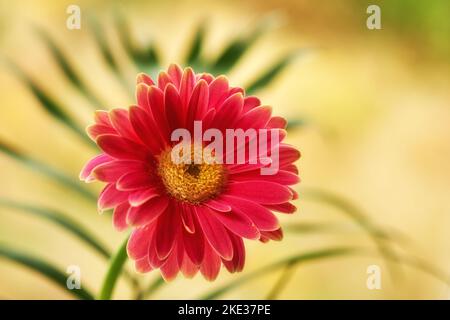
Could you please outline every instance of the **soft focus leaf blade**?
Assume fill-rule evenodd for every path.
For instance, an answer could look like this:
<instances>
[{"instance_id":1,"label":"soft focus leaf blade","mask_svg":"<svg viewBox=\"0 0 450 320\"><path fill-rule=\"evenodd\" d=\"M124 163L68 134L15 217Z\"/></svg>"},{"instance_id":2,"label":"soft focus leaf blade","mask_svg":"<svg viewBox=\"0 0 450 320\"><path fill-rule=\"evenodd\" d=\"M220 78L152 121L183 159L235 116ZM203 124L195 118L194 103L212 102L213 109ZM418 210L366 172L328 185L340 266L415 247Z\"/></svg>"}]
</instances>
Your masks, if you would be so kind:
<instances>
[{"instance_id":1,"label":"soft focus leaf blade","mask_svg":"<svg viewBox=\"0 0 450 320\"><path fill-rule=\"evenodd\" d=\"M16 74L28 88L34 96L40 103L44 110L56 120L74 132L86 142L91 145L93 145L93 143L85 133L65 111L63 107L49 95L37 85L35 81L33 80L21 70L18 66L11 62L10 65Z\"/></svg>"},{"instance_id":2,"label":"soft focus leaf blade","mask_svg":"<svg viewBox=\"0 0 450 320\"><path fill-rule=\"evenodd\" d=\"M93 107L97 107L101 105L100 101L98 100L92 92L85 84L81 79L69 61L69 60L49 34L44 29L38 29L38 33L45 44L50 51L55 61L62 71L68 81L69 81L91 102Z\"/></svg>"},{"instance_id":3,"label":"soft focus leaf blade","mask_svg":"<svg viewBox=\"0 0 450 320\"><path fill-rule=\"evenodd\" d=\"M61 287L61 288L75 296L77 298L85 300L93 300L93 295L89 291L84 288L73 290L68 290L66 282L67 280L67 275L59 270L51 264L41 259L22 252L2 244L0 244L0 257L2 257L20 264L40 274Z\"/></svg>"},{"instance_id":4,"label":"soft focus leaf blade","mask_svg":"<svg viewBox=\"0 0 450 320\"><path fill-rule=\"evenodd\" d=\"M0 206L16 209L27 213L32 214L45 219L61 227L65 230L72 234L87 244L104 257L109 258L110 254L103 244L100 243L93 235L77 222L60 213L53 210L29 205L27 205L0 198Z\"/></svg>"},{"instance_id":5,"label":"soft focus leaf blade","mask_svg":"<svg viewBox=\"0 0 450 320\"><path fill-rule=\"evenodd\" d=\"M33 159L21 152L7 144L1 141L0 142L0 152L1 152L15 160L21 163L32 170L40 173L45 175L59 183L71 189L91 201L96 201L97 199L96 195L87 189L78 182L77 179L71 177L60 171L59 170Z\"/></svg>"},{"instance_id":6,"label":"soft focus leaf blade","mask_svg":"<svg viewBox=\"0 0 450 320\"><path fill-rule=\"evenodd\" d=\"M204 44L206 28L206 24L205 23L201 23L198 27L196 31L190 47L188 51L186 59L187 65L198 65L201 57L202 49Z\"/></svg>"},{"instance_id":7,"label":"soft focus leaf blade","mask_svg":"<svg viewBox=\"0 0 450 320\"><path fill-rule=\"evenodd\" d=\"M267 87L293 60L299 53L289 53L283 57L273 64L268 68L252 82L246 86L246 91L248 94L252 94Z\"/></svg>"},{"instance_id":8,"label":"soft focus leaf blade","mask_svg":"<svg viewBox=\"0 0 450 320\"><path fill-rule=\"evenodd\" d=\"M130 30L128 22L126 20L120 13L116 12L115 17L115 24L118 32L119 40L126 52L138 68L139 72L154 73L159 66L159 59L157 51L155 47L152 43L147 44L146 48L141 48L137 46L134 40L134 36Z\"/></svg>"},{"instance_id":9,"label":"soft focus leaf blade","mask_svg":"<svg viewBox=\"0 0 450 320\"><path fill-rule=\"evenodd\" d=\"M357 253L360 249L349 247L336 247L326 249L310 251L311 252L302 253L280 260L274 263L259 269L251 273L244 275L237 279L229 282L223 286L208 293L202 296L200 299L215 299L232 289L245 283L253 279L285 266L289 264L294 265L301 263L310 262L328 258L348 255Z\"/></svg>"}]
</instances>

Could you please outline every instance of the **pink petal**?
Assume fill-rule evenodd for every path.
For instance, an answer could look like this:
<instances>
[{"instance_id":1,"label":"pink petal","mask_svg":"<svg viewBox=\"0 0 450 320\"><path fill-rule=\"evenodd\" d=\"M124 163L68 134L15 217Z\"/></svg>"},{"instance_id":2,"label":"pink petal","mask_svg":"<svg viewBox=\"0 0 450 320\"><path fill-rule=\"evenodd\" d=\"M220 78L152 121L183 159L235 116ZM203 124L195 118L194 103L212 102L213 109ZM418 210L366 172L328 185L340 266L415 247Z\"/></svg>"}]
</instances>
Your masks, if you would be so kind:
<instances>
[{"instance_id":1,"label":"pink petal","mask_svg":"<svg viewBox=\"0 0 450 320\"><path fill-rule=\"evenodd\" d=\"M173 84L178 88L180 87L181 80L183 72L181 68L176 64L171 64L168 69L168 75L169 75L171 79Z\"/></svg>"},{"instance_id":2,"label":"pink petal","mask_svg":"<svg viewBox=\"0 0 450 320\"><path fill-rule=\"evenodd\" d=\"M117 134L117 132L113 127L99 124L93 124L95 125L91 125L86 128L86 132L91 139L95 141L98 136L106 134Z\"/></svg>"},{"instance_id":3,"label":"pink petal","mask_svg":"<svg viewBox=\"0 0 450 320\"><path fill-rule=\"evenodd\" d=\"M105 182L115 182L121 177L126 174L130 172L139 171L143 171L147 169L143 162L138 161L124 160L115 160L99 165L93 170L92 174L99 180Z\"/></svg>"},{"instance_id":4,"label":"pink petal","mask_svg":"<svg viewBox=\"0 0 450 320\"><path fill-rule=\"evenodd\" d=\"M158 154L163 150L164 146L163 140L159 133L159 130L151 115L141 108L133 105L130 109L130 120L133 127L135 131L140 138L146 146L150 149L153 154Z\"/></svg>"},{"instance_id":5,"label":"pink petal","mask_svg":"<svg viewBox=\"0 0 450 320\"><path fill-rule=\"evenodd\" d=\"M143 204L149 200L157 196L159 196L159 191L155 188L144 188L146 189L135 190L137 191L130 192L128 199L129 204L134 207L137 207Z\"/></svg>"},{"instance_id":6,"label":"pink petal","mask_svg":"<svg viewBox=\"0 0 450 320\"><path fill-rule=\"evenodd\" d=\"M299 174L299 171L296 165L292 164L287 164L289 165L286 165L279 169L293 173L297 175Z\"/></svg>"},{"instance_id":7,"label":"pink petal","mask_svg":"<svg viewBox=\"0 0 450 320\"><path fill-rule=\"evenodd\" d=\"M242 94L238 93L229 97L223 104L218 111L215 118L213 125L220 130L223 130L227 128L232 128L237 119L241 115L243 103L243 98Z\"/></svg>"},{"instance_id":8,"label":"pink petal","mask_svg":"<svg viewBox=\"0 0 450 320\"><path fill-rule=\"evenodd\" d=\"M129 118L129 114L128 110L116 108L110 111L110 118L113 125L117 132L123 137L131 140L136 142L136 141L140 142L140 140L136 134L130 122Z\"/></svg>"},{"instance_id":9,"label":"pink petal","mask_svg":"<svg viewBox=\"0 0 450 320\"><path fill-rule=\"evenodd\" d=\"M168 122L171 132L176 129L184 127L185 119L185 115L186 111L182 109L182 104L178 92L176 88L172 83L166 86L164 101L165 107L166 118Z\"/></svg>"},{"instance_id":10,"label":"pink petal","mask_svg":"<svg viewBox=\"0 0 450 320\"><path fill-rule=\"evenodd\" d=\"M134 229L131 234L127 244L127 248L128 256L134 260L137 260L147 256L150 242L153 231L153 229L150 225L145 227L139 228Z\"/></svg>"},{"instance_id":11,"label":"pink petal","mask_svg":"<svg viewBox=\"0 0 450 320\"><path fill-rule=\"evenodd\" d=\"M161 259L167 258L175 244L175 239L179 228L181 223L179 213L173 209L174 207L172 203L167 209L157 220L155 243L157 256Z\"/></svg>"},{"instance_id":12,"label":"pink petal","mask_svg":"<svg viewBox=\"0 0 450 320\"><path fill-rule=\"evenodd\" d=\"M195 231L194 213L193 213L190 205L185 205L180 203L179 205L179 209L181 213L181 216L184 228L190 233L194 233Z\"/></svg>"},{"instance_id":13,"label":"pink petal","mask_svg":"<svg viewBox=\"0 0 450 320\"><path fill-rule=\"evenodd\" d=\"M288 201L292 199L292 194L290 190L286 187L280 184L261 180L262 181L244 181L229 183L227 189L226 194L245 199L257 202L263 204L274 204L283 203Z\"/></svg>"},{"instance_id":14,"label":"pink petal","mask_svg":"<svg viewBox=\"0 0 450 320\"><path fill-rule=\"evenodd\" d=\"M227 232L223 225L220 221L215 218L213 211L206 207L196 207L196 212L201 226L206 238L208 241L218 254L226 260L232 259L233 255L233 251L232 244L230 240Z\"/></svg>"},{"instance_id":15,"label":"pink petal","mask_svg":"<svg viewBox=\"0 0 450 320\"><path fill-rule=\"evenodd\" d=\"M149 263L148 258L147 256L135 261L135 268L137 272L142 273L147 273L153 270Z\"/></svg>"},{"instance_id":16,"label":"pink petal","mask_svg":"<svg viewBox=\"0 0 450 320\"><path fill-rule=\"evenodd\" d=\"M279 145L279 157L280 161L279 166L282 167L295 161L299 159L300 157L300 152L292 146L284 144Z\"/></svg>"},{"instance_id":17,"label":"pink petal","mask_svg":"<svg viewBox=\"0 0 450 320\"><path fill-rule=\"evenodd\" d=\"M171 252L168 258L165 262L160 268L161 273L165 281L171 281L176 278L177 275L179 271L179 267L177 259L177 255L176 252Z\"/></svg>"},{"instance_id":18,"label":"pink petal","mask_svg":"<svg viewBox=\"0 0 450 320\"><path fill-rule=\"evenodd\" d=\"M244 114L238 122L236 126L241 129L246 130L250 128L259 129L264 128L268 122L271 116L272 108L268 106L261 106L255 108L248 112Z\"/></svg>"},{"instance_id":19,"label":"pink petal","mask_svg":"<svg viewBox=\"0 0 450 320\"><path fill-rule=\"evenodd\" d=\"M294 205L288 202L285 203L272 205L265 205L265 207L273 211L275 211L283 213L290 214L294 213L297 209Z\"/></svg>"},{"instance_id":20,"label":"pink petal","mask_svg":"<svg viewBox=\"0 0 450 320\"><path fill-rule=\"evenodd\" d=\"M107 135L102 135L97 138L97 143L101 149L112 157L119 159L140 160L149 161L149 152L141 145L134 142L130 140L116 135L112 135L106 134Z\"/></svg>"},{"instance_id":21,"label":"pink petal","mask_svg":"<svg viewBox=\"0 0 450 320\"><path fill-rule=\"evenodd\" d=\"M156 197L149 200L141 206L137 207L130 207L127 217L127 221L129 225L136 226L144 226L150 223L161 215L166 209L168 205L168 199L165 197Z\"/></svg>"},{"instance_id":22,"label":"pink petal","mask_svg":"<svg viewBox=\"0 0 450 320\"><path fill-rule=\"evenodd\" d=\"M98 199L98 207L100 211L113 208L118 205L126 201L128 197L128 193L119 191L116 188L114 184L107 184L101 192Z\"/></svg>"},{"instance_id":23,"label":"pink petal","mask_svg":"<svg viewBox=\"0 0 450 320\"><path fill-rule=\"evenodd\" d=\"M148 253L148 259L151 266L156 269L157 268L161 267L164 264L168 257L166 257L162 259L158 257L156 247L156 237L155 233L150 241L150 243Z\"/></svg>"},{"instance_id":24,"label":"pink petal","mask_svg":"<svg viewBox=\"0 0 450 320\"><path fill-rule=\"evenodd\" d=\"M278 229L273 231L263 231L262 230L261 235L271 240L276 241L281 241L283 238L283 232L281 228Z\"/></svg>"},{"instance_id":25,"label":"pink petal","mask_svg":"<svg viewBox=\"0 0 450 320\"><path fill-rule=\"evenodd\" d=\"M209 95L210 97L209 102L209 106L212 108L216 108L220 106L225 100L228 95L229 87L227 78L223 76L219 76L214 80L210 83L209 88L210 92Z\"/></svg>"},{"instance_id":26,"label":"pink petal","mask_svg":"<svg viewBox=\"0 0 450 320\"><path fill-rule=\"evenodd\" d=\"M162 136L165 141L169 141L170 139L171 132L168 126L167 120L165 115L164 94L161 90L153 86L149 88L148 97L153 117L156 124L157 124Z\"/></svg>"},{"instance_id":27,"label":"pink petal","mask_svg":"<svg viewBox=\"0 0 450 320\"><path fill-rule=\"evenodd\" d=\"M211 247L208 243L205 243L205 251L204 258L203 262L200 267L200 270L206 280L210 281L214 281L217 277L220 270L221 265L221 261L219 256Z\"/></svg>"},{"instance_id":28,"label":"pink petal","mask_svg":"<svg viewBox=\"0 0 450 320\"><path fill-rule=\"evenodd\" d=\"M94 169L98 166L102 164L113 160L112 158L107 155L102 153L102 154L96 156L89 160L86 164L81 171L79 176L80 180L87 182L90 182L94 180L94 177L90 175Z\"/></svg>"},{"instance_id":29,"label":"pink petal","mask_svg":"<svg viewBox=\"0 0 450 320\"><path fill-rule=\"evenodd\" d=\"M137 75L136 84L138 85L142 83L147 85L149 86L154 85L154 84L153 80L149 76L144 73L140 73Z\"/></svg>"},{"instance_id":30,"label":"pink petal","mask_svg":"<svg viewBox=\"0 0 450 320\"><path fill-rule=\"evenodd\" d=\"M192 69L188 67L184 70L181 81L180 88L180 97L182 102L184 106L187 106L193 90L195 83L195 75Z\"/></svg>"},{"instance_id":31,"label":"pink petal","mask_svg":"<svg viewBox=\"0 0 450 320\"><path fill-rule=\"evenodd\" d=\"M257 107L260 106L261 102L260 101L257 97L253 96L249 96L244 99L244 101L243 112L246 113L252 109Z\"/></svg>"},{"instance_id":32,"label":"pink petal","mask_svg":"<svg viewBox=\"0 0 450 320\"><path fill-rule=\"evenodd\" d=\"M118 190L125 191L131 191L139 189L149 188L153 188L153 181L154 181L151 177L149 172L141 171L134 171L136 172L131 172L124 175L117 181L116 185Z\"/></svg>"},{"instance_id":33,"label":"pink petal","mask_svg":"<svg viewBox=\"0 0 450 320\"><path fill-rule=\"evenodd\" d=\"M250 218L246 215L238 211L233 211L231 212L222 213L220 212L215 212L215 217L229 230L235 234L242 237L249 239L256 240L260 238L260 233L258 229L254 224Z\"/></svg>"},{"instance_id":34,"label":"pink petal","mask_svg":"<svg viewBox=\"0 0 450 320\"><path fill-rule=\"evenodd\" d=\"M296 184L300 181L299 177L295 174L287 171L279 170L276 174L272 175L262 175L260 170L252 170L254 171L249 171L233 175L232 180L235 181L263 180L265 181L272 182L284 185L292 185Z\"/></svg>"},{"instance_id":35,"label":"pink petal","mask_svg":"<svg viewBox=\"0 0 450 320\"><path fill-rule=\"evenodd\" d=\"M115 207L113 214L113 224L115 228L119 231L121 231L125 230L128 226L127 222L126 221L127 213L130 207L128 203L126 202L125 202Z\"/></svg>"},{"instance_id":36,"label":"pink petal","mask_svg":"<svg viewBox=\"0 0 450 320\"><path fill-rule=\"evenodd\" d=\"M203 204L210 208L220 212L229 212L231 211L231 207L223 201L219 201L214 199L211 199L206 202Z\"/></svg>"},{"instance_id":37,"label":"pink petal","mask_svg":"<svg viewBox=\"0 0 450 320\"><path fill-rule=\"evenodd\" d=\"M234 255L232 260L230 261L222 260L223 263L227 269L230 273L239 272L243 270L245 263L245 249L244 244L242 238L241 238L230 233L230 238L233 244L233 249Z\"/></svg>"},{"instance_id":38,"label":"pink petal","mask_svg":"<svg viewBox=\"0 0 450 320\"><path fill-rule=\"evenodd\" d=\"M163 72L160 72L158 76L158 86L160 90L164 91L167 85L172 84L172 81L170 77L167 73Z\"/></svg>"},{"instance_id":39,"label":"pink petal","mask_svg":"<svg viewBox=\"0 0 450 320\"><path fill-rule=\"evenodd\" d=\"M287 125L287 122L283 117L275 116L271 118L268 123L267 126L268 129L273 128L277 129L275 128L285 129Z\"/></svg>"},{"instance_id":40,"label":"pink petal","mask_svg":"<svg viewBox=\"0 0 450 320\"><path fill-rule=\"evenodd\" d=\"M96 124L105 126L110 127L112 127L112 124L109 117L109 112L104 110L97 110L96 112L95 110L94 119Z\"/></svg>"},{"instance_id":41,"label":"pink petal","mask_svg":"<svg viewBox=\"0 0 450 320\"><path fill-rule=\"evenodd\" d=\"M191 278L195 276L199 269L199 267L192 262L187 254L185 254L183 260L181 267L180 266L181 271L186 278Z\"/></svg>"},{"instance_id":42,"label":"pink petal","mask_svg":"<svg viewBox=\"0 0 450 320\"><path fill-rule=\"evenodd\" d=\"M209 94L208 85L205 80L200 80L196 85L194 89L191 97L189 101L187 115L187 121L186 123L188 128L192 130L193 126L193 120L201 120L206 113L208 108Z\"/></svg>"},{"instance_id":43,"label":"pink petal","mask_svg":"<svg viewBox=\"0 0 450 320\"><path fill-rule=\"evenodd\" d=\"M145 110L150 110L150 106L149 102L148 97L149 86L143 83L139 83L136 88L136 97L137 105L144 109Z\"/></svg>"},{"instance_id":44,"label":"pink petal","mask_svg":"<svg viewBox=\"0 0 450 320\"><path fill-rule=\"evenodd\" d=\"M182 228L182 234L183 238L184 246L186 253L195 265L199 265L202 263L204 255L204 242L205 244L204 236L198 221L197 216L194 219L195 233L190 233L184 228Z\"/></svg>"},{"instance_id":45,"label":"pink petal","mask_svg":"<svg viewBox=\"0 0 450 320\"><path fill-rule=\"evenodd\" d=\"M223 198L230 204L234 211L243 214L247 215L253 222L258 229L262 231L271 231L275 230L279 228L279 224L277 219L270 210L254 202L250 201L240 198L229 196L223 195Z\"/></svg>"}]
</instances>

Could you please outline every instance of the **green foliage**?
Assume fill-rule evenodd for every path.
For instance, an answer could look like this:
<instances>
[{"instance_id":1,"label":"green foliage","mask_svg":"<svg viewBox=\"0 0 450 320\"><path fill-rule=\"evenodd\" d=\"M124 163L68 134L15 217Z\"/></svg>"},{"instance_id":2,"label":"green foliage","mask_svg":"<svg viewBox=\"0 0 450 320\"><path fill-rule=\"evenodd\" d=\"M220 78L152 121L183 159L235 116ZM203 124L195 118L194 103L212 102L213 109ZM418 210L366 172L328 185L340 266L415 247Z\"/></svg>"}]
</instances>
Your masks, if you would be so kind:
<instances>
[{"instance_id":1,"label":"green foliage","mask_svg":"<svg viewBox=\"0 0 450 320\"><path fill-rule=\"evenodd\" d=\"M65 290L69 292L77 298L85 300L93 300L93 295L88 291L84 288L73 290L68 290L66 282L67 280L67 275L59 270L55 267L49 263L41 259L22 252L2 244L0 244L0 256L7 259L23 265L28 268L42 275L51 281L55 283Z\"/></svg>"}]
</instances>

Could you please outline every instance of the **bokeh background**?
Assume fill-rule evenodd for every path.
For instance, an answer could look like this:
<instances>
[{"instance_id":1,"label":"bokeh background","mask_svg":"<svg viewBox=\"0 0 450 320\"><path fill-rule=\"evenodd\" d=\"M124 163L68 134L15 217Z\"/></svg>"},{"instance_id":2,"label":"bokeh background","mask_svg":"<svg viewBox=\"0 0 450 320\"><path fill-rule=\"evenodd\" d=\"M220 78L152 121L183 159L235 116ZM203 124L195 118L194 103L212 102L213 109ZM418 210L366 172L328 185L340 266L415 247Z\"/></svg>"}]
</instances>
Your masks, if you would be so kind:
<instances>
[{"instance_id":1,"label":"bokeh background","mask_svg":"<svg viewBox=\"0 0 450 320\"><path fill-rule=\"evenodd\" d=\"M242 275L222 273L216 282L210 283L198 276L192 280L179 278L156 289L151 298L196 298L278 260L302 252L339 245L362 246L375 249L375 254L331 258L300 264L288 272L276 269L227 291L221 298L246 299L266 298L305 299L449 299L449 285L430 273L450 273L450 25L448 1L304 1L300 0L190 1L12 1L0 0L0 142L36 161L63 173L76 183L82 164L97 152L95 148L45 110L12 64L17 66L49 95L62 104L78 129L92 122L93 102L78 92L61 69L39 32L44 29L59 46L84 83L97 96L98 108L125 107L133 102L125 86L133 87L136 71L142 71L132 65L118 42L112 16L119 10L130 24L130 30L137 44L153 43L163 66L183 60L199 25L205 23L204 57L214 59L231 39L241 36L262 20L270 20L269 26L227 74L232 84L245 86L280 58L291 52L301 51L264 89L257 92L264 104L273 106L275 114L285 116L291 123L287 140L301 150L298 211L294 216L282 217L283 226L305 226L287 231L283 242L266 244L247 242L247 265ZM3 150L0 154L0 199L56 210L77 221L102 241L110 251L115 251L126 235L113 230L109 216L98 214L94 203L32 166L20 161ZM23 210L0 204L0 244L46 260L64 272L68 265L80 265L83 286L97 293L108 264L104 258L58 226ZM25 266L0 257L0 299L72 299L72 295ZM410 263L393 264L394 272L389 274L389 263L382 259L367 231L331 202L314 196L313 189L341 197L361 210L376 226L395 233L398 252L426 263L427 273ZM122 78L112 72L100 51L88 22L92 18L102 26L101 38L108 42ZM374 3L381 7L382 30L368 30L366 7ZM382 290L367 290L367 266L378 264L382 272ZM71 3L81 7L81 30L68 30L66 9ZM132 296L126 279L121 279L113 297L126 299ZM157 272L137 276L144 283L150 283L160 276ZM273 296L273 289L282 275L282 286ZM101 184L87 186L91 192L99 192Z\"/></svg>"}]
</instances>

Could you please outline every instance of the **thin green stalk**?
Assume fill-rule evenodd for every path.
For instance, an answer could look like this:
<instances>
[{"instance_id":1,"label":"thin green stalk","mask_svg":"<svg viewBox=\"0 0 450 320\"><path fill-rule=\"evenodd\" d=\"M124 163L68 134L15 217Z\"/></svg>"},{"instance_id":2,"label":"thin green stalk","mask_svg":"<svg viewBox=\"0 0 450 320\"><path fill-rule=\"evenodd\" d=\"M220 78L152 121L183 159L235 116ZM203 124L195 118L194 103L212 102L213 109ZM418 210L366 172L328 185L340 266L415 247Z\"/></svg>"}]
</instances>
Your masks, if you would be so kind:
<instances>
[{"instance_id":1,"label":"thin green stalk","mask_svg":"<svg viewBox=\"0 0 450 320\"><path fill-rule=\"evenodd\" d=\"M110 264L102 285L98 299L101 300L110 300L112 296L113 291L117 281L122 271L124 265L127 259L127 249L128 237L127 237L117 252L110 261Z\"/></svg>"}]
</instances>

